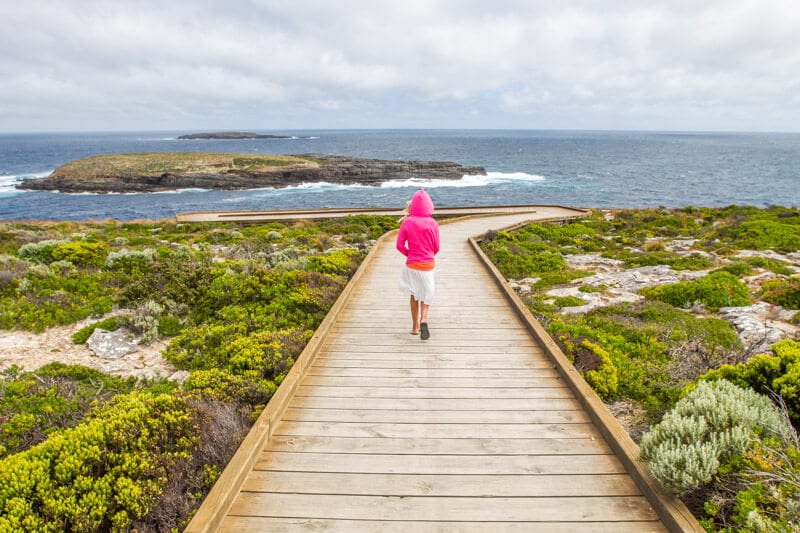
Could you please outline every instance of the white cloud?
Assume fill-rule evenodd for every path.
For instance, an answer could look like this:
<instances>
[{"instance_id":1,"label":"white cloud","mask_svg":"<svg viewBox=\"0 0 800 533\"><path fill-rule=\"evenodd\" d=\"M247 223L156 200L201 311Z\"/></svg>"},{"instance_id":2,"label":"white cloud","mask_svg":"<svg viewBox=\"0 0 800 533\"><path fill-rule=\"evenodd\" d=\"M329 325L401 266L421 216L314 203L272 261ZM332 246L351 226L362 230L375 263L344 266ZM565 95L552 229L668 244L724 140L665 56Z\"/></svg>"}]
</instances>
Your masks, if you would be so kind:
<instances>
[{"instance_id":1,"label":"white cloud","mask_svg":"<svg viewBox=\"0 0 800 533\"><path fill-rule=\"evenodd\" d=\"M114 129L134 128L234 127L245 122L248 127L440 127L675 127L685 129L796 129L800 119L800 44L800 14L791 0L625 1L455 0L359 1L273 0L161 1L149 0L29 0L0 5L0 18L11 31L0 33L0 131L68 127L70 121L88 118Z\"/></svg>"}]
</instances>

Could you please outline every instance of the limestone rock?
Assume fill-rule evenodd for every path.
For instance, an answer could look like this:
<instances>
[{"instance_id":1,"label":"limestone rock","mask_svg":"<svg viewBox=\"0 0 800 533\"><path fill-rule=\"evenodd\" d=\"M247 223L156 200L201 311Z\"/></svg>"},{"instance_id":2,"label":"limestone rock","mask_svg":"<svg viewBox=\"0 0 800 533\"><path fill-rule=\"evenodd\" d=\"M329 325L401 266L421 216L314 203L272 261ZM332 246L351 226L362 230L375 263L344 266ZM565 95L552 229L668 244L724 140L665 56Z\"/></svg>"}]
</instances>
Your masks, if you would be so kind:
<instances>
[{"instance_id":1,"label":"limestone rock","mask_svg":"<svg viewBox=\"0 0 800 533\"><path fill-rule=\"evenodd\" d=\"M130 333L123 329L113 331L109 331L98 328L97 327L87 341L87 345L97 357L108 360L120 359L126 355L137 352L138 348Z\"/></svg>"}]
</instances>

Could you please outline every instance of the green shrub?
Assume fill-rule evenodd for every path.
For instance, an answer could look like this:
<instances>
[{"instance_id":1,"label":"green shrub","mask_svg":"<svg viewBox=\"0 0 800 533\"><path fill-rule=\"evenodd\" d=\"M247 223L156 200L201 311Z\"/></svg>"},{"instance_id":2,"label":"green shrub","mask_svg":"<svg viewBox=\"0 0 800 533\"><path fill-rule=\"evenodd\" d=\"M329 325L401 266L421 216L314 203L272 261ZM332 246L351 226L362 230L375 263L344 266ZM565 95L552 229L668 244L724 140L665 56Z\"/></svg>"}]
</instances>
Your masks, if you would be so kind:
<instances>
[{"instance_id":1,"label":"green shrub","mask_svg":"<svg viewBox=\"0 0 800 533\"><path fill-rule=\"evenodd\" d=\"M273 381L266 379L256 379L235 374L226 369L211 368L192 371L183 385L184 390L194 392L205 398L228 402L232 401L243 402L251 406L256 406L266 404L277 389L277 384Z\"/></svg>"},{"instance_id":2,"label":"green shrub","mask_svg":"<svg viewBox=\"0 0 800 533\"><path fill-rule=\"evenodd\" d=\"M795 310L800 309L800 277L792 277L790 278L778 278L766 281L762 284L759 295L763 300L783 307L787 309Z\"/></svg>"},{"instance_id":3,"label":"green shrub","mask_svg":"<svg viewBox=\"0 0 800 533\"><path fill-rule=\"evenodd\" d=\"M786 431L785 423L779 412L765 396L760 395L749 389L742 389L723 379L712 383L702 381L674 406L672 411L658 424L643 436L640 445L642 459L648 461L650 471L659 482L667 488L679 492L690 490L708 482L725 465L737 456L741 456L756 439L763 435L779 435Z\"/></svg>"},{"instance_id":4,"label":"green shrub","mask_svg":"<svg viewBox=\"0 0 800 533\"><path fill-rule=\"evenodd\" d=\"M744 467L741 477L746 488L736 495L732 521L745 530L767 533L795 531L800 523L800 452L798 436L794 430L790 434L777 438L770 438L757 442L754 447L746 452L744 458Z\"/></svg>"},{"instance_id":5,"label":"green shrub","mask_svg":"<svg viewBox=\"0 0 800 533\"><path fill-rule=\"evenodd\" d=\"M20 247L17 253L18 257L30 261L43 264L50 264L54 259L52 255L57 246L68 243L70 241L49 239L33 243L29 243Z\"/></svg>"},{"instance_id":6,"label":"green shrub","mask_svg":"<svg viewBox=\"0 0 800 533\"><path fill-rule=\"evenodd\" d=\"M181 319L173 315L159 317L157 328L159 335L170 337L177 335L183 330L183 324Z\"/></svg>"},{"instance_id":7,"label":"green shrub","mask_svg":"<svg viewBox=\"0 0 800 533\"><path fill-rule=\"evenodd\" d=\"M751 265L746 262L735 262L724 266L719 269L728 272L733 275L738 277L747 276L753 275L755 272Z\"/></svg>"},{"instance_id":8,"label":"green shrub","mask_svg":"<svg viewBox=\"0 0 800 533\"><path fill-rule=\"evenodd\" d=\"M584 339L581 343L581 347L589 351L599 359L599 366L595 369L587 370L583 375L587 382L597 393L602 398L614 398L618 392L619 378L616 366L614 365L608 352L598 345Z\"/></svg>"},{"instance_id":9,"label":"green shrub","mask_svg":"<svg viewBox=\"0 0 800 533\"><path fill-rule=\"evenodd\" d=\"M53 274L44 264L35 269L30 269L12 294L0 297L0 328L4 329L19 328L30 331L39 332L56 325L69 324L93 315L100 315L110 312L113 305L113 287L109 287L105 274L74 271L61 275Z\"/></svg>"},{"instance_id":10,"label":"green shrub","mask_svg":"<svg viewBox=\"0 0 800 533\"><path fill-rule=\"evenodd\" d=\"M579 270L564 269L566 270L556 270L548 272L540 272L535 275L540 279L531 287L537 290L544 290L551 287L559 285L567 284L576 279L579 279L593 274L592 272Z\"/></svg>"},{"instance_id":11,"label":"green shrub","mask_svg":"<svg viewBox=\"0 0 800 533\"><path fill-rule=\"evenodd\" d=\"M747 257L743 260L753 267L771 271L776 274L786 276L791 276L795 274L795 271L790 268L788 263L780 260L762 257Z\"/></svg>"},{"instance_id":12,"label":"green shrub","mask_svg":"<svg viewBox=\"0 0 800 533\"><path fill-rule=\"evenodd\" d=\"M586 293L599 293L603 292L608 288L604 285L598 285L600 286L592 285L582 285L577 289L581 292Z\"/></svg>"},{"instance_id":13,"label":"green shrub","mask_svg":"<svg viewBox=\"0 0 800 533\"><path fill-rule=\"evenodd\" d=\"M82 265L98 267L103 265L109 246L105 243L75 242L69 242L57 245L53 250L51 254L53 259L57 261L61 260L70 262L77 265Z\"/></svg>"},{"instance_id":14,"label":"green shrub","mask_svg":"<svg viewBox=\"0 0 800 533\"><path fill-rule=\"evenodd\" d=\"M701 380L715 380L724 379L742 387L748 387L762 394L768 394L775 393L781 396L786 404L789 416L795 426L800 426L800 342L788 339L777 343L771 347L772 354L759 354L750 358L747 362L734 365L723 365L702 375Z\"/></svg>"},{"instance_id":15,"label":"green shrub","mask_svg":"<svg viewBox=\"0 0 800 533\"><path fill-rule=\"evenodd\" d=\"M96 328L102 329L108 331L115 331L121 326L124 321L122 318L115 316L96 322L82 328L72 335L72 342L75 344L85 344Z\"/></svg>"},{"instance_id":16,"label":"green shrub","mask_svg":"<svg viewBox=\"0 0 800 533\"><path fill-rule=\"evenodd\" d=\"M129 392L136 380L108 376L96 370L79 366L69 366L54 361L33 372L24 372L13 366L5 370L0 381L0 457L10 453L16 453L44 440L49 433L61 428L72 427L79 422L94 402L108 399L119 392Z\"/></svg>"},{"instance_id":17,"label":"green shrub","mask_svg":"<svg viewBox=\"0 0 800 533\"><path fill-rule=\"evenodd\" d=\"M106 258L105 267L110 270L121 270L128 273L145 271L155 260L157 255L155 250L151 248L146 248L142 250L122 250L110 252Z\"/></svg>"},{"instance_id":18,"label":"green shrub","mask_svg":"<svg viewBox=\"0 0 800 533\"><path fill-rule=\"evenodd\" d=\"M566 270L566 264L560 253L545 251L534 252L513 246L501 246L490 249L488 256L506 278L522 278L531 276L537 273Z\"/></svg>"},{"instance_id":19,"label":"green shrub","mask_svg":"<svg viewBox=\"0 0 800 533\"><path fill-rule=\"evenodd\" d=\"M553 316L552 312L540 313L551 318L546 328L582 373L588 368L596 368L599 359L583 347L578 339L586 339L605 350L616 370L618 383L616 397L633 400L643 405L652 416L657 416L674 402L675 395L689 381L693 381L711 365L741 350L742 344L736 332L728 322L714 318L699 318L661 302L644 302L637 304L623 304L595 309L585 315L569 316ZM688 358L696 352L698 361L696 368L686 367ZM673 366L681 366L682 370L679 374L673 370ZM529 303L542 297L529 297ZM595 360L595 364L587 364L586 359Z\"/></svg>"},{"instance_id":20,"label":"green shrub","mask_svg":"<svg viewBox=\"0 0 800 533\"><path fill-rule=\"evenodd\" d=\"M731 233L738 243L740 247L759 250L765 250L769 249L784 252L791 252L800 249L800 226L796 223L788 223L776 220L751 220L742 223L738 226L731 229Z\"/></svg>"},{"instance_id":21,"label":"green shrub","mask_svg":"<svg viewBox=\"0 0 800 533\"><path fill-rule=\"evenodd\" d=\"M155 395L136 392L117 397L113 403L99 408L89 417L74 428L53 433L47 440L28 450L5 458L0 463L0 530L71 531L126 530L134 520L147 515L167 482L167 474L176 462L187 458L195 444L195 424L184 400L174 395Z\"/></svg>"},{"instance_id":22,"label":"green shrub","mask_svg":"<svg viewBox=\"0 0 800 533\"><path fill-rule=\"evenodd\" d=\"M752 301L747 285L730 273L725 271L715 271L697 280L641 289L640 293L650 299L665 302L677 307L689 308L698 301L711 310L717 310L721 307L749 305Z\"/></svg>"},{"instance_id":23,"label":"green shrub","mask_svg":"<svg viewBox=\"0 0 800 533\"><path fill-rule=\"evenodd\" d=\"M554 303L557 307L561 308L568 307L576 307L586 305L587 301L581 298L574 296L565 296L556 298Z\"/></svg>"},{"instance_id":24,"label":"green shrub","mask_svg":"<svg viewBox=\"0 0 800 533\"><path fill-rule=\"evenodd\" d=\"M343 275L349 277L353 275L358 267L363 256L361 253L353 249L338 249L324 255L311 256L307 258L307 269L325 274Z\"/></svg>"}]
</instances>

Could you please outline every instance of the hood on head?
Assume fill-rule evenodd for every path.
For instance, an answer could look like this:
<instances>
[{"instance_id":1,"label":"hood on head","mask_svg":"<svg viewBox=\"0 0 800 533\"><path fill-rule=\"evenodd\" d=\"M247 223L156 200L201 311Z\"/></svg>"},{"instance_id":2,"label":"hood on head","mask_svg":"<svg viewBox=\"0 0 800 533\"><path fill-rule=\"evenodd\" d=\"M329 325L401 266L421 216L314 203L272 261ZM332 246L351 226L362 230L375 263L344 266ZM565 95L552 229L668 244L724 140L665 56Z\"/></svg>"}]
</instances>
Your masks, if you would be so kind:
<instances>
[{"instance_id":1,"label":"hood on head","mask_svg":"<svg viewBox=\"0 0 800 533\"><path fill-rule=\"evenodd\" d=\"M409 214L412 216L421 216L423 217L432 215L434 210L434 205L432 200L425 190L419 190L412 197L409 208Z\"/></svg>"}]
</instances>

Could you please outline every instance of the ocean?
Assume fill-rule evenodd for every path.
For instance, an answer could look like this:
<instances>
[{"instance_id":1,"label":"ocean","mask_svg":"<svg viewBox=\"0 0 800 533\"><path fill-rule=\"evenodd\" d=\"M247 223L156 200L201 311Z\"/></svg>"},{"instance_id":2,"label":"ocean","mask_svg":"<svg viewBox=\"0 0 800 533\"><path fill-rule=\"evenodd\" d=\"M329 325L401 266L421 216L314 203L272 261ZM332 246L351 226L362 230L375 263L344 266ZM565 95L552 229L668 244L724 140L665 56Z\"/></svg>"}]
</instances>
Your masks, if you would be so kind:
<instances>
[{"instance_id":1,"label":"ocean","mask_svg":"<svg viewBox=\"0 0 800 533\"><path fill-rule=\"evenodd\" d=\"M500 130L311 130L307 131L257 131L290 136L284 139L180 140L176 137L190 132L151 132L0 134L0 219L77 220L124 220L173 218L177 213L190 211L351 207L402 207L417 187L427 188L437 206L544 204L602 208L752 205L762 207L770 205L800 206L800 133L717 133ZM310 183L291 188L238 191L185 190L174 192L138 194L72 194L18 190L13 186L24 178L46 176L60 165L74 159L97 154L170 151L208 151L275 154L299 154L316 153L399 160L441 160L485 167L488 176L467 176L457 181L389 182L380 187L340 186L324 183Z\"/></svg>"}]
</instances>

